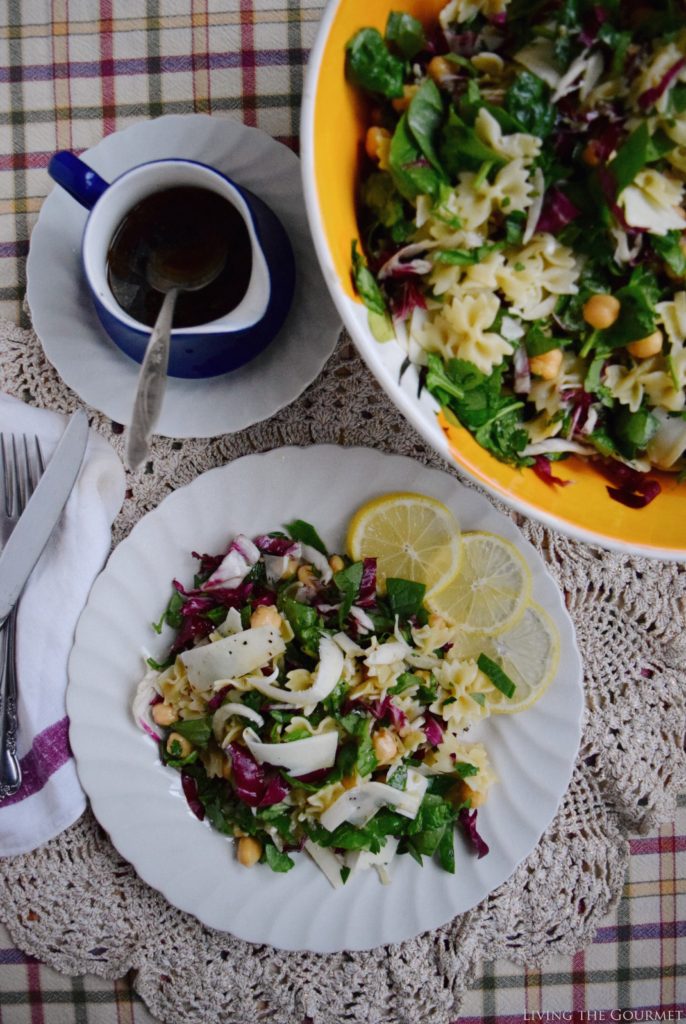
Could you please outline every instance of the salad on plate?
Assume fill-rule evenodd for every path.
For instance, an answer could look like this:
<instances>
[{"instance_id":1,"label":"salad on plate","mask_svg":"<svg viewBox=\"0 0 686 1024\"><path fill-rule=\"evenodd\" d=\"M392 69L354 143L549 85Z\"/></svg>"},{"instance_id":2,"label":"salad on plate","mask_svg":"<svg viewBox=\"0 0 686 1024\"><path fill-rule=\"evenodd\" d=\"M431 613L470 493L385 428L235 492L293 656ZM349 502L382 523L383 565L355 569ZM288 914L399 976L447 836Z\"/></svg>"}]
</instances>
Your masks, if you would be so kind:
<instances>
[{"instance_id":1,"label":"salad on plate","mask_svg":"<svg viewBox=\"0 0 686 1024\"><path fill-rule=\"evenodd\" d=\"M632 508L642 508L661 492L652 470L686 473L686 209L686 14L681 3L572 0L451 0L429 28L407 13L391 11L384 32L363 27L347 42L346 76L368 99L368 125L358 199L361 250L353 242L352 271L357 292L368 308L370 327L378 340L397 339L448 420L469 430L480 445L501 461L532 469L551 486L563 484L551 464L572 454L588 458L608 480L610 497Z\"/></svg>"},{"instance_id":2,"label":"salad on plate","mask_svg":"<svg viewBox=\"0 0 686 1024\"><path fill-rule=\"evenodd\" d=\"M546 616L530 602L522 556L492 534L462 534L447 507L422 495L393 495L370 503L352 521L348 547L362 550L383 519L390 537L393 511L400 509L400 521L423 524L412 546L399 540L396 552L354 559L327 551L314 526L297 519L283 531L233 538L223 554L194 554L200 565L191 587L174 580L172 597L156 629L170 626L176 633L165 662L151 660L134 698L133 713L138 724L156 741L162 762L181 773L182 790L193 813L236 841L237 862L249 868L259 861L277 872L289 872L301 851L308 853L336 888L361 869L374 867L385 882L395 855L434 859L448 872L456 871L455 829L479 858L489 853L477 826L477 813L495 779L484 744L469 738L468 728L491 713L517 709L518 690L525 706L532 699L517 658L507 661L507 636L524 632L531 641L531 615ZM479 550L485 549L492 573L482 572L484 601L501 610L482 615L456 590L452 607L464 609L462 628L429 606L433 594L446 594L463 570L470 595L478 590L470 576ZM389 575L400 548L412 548L416 580ZM554 674L554 637L550 634L546 684Z\"/></svg>"}]
</instances>

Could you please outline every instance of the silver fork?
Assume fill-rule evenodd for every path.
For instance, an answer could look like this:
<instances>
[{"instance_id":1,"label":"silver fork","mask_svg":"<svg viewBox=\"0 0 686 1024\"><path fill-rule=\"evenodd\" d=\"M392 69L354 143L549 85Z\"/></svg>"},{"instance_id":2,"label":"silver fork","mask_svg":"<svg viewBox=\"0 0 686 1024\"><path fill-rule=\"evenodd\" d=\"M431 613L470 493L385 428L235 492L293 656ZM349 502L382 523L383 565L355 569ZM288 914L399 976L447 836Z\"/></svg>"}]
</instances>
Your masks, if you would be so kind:
<instances>
[{"instance_id":1,"label":"silver fork","mask_svg":"<svg viewBox=\"0 0 686 1024\"><path fill-rule=\"evenodd\" d=\"M16 745L18 725L17 705L16 626L17 603L8 617L1 630L3 640L2 659L0 670L0 801L17 792L21 784L21 770L16 754ZM20 446L13 434L8 440L0 433L1 471L0 542L3 547L17 522L44 469L44 462L38 438L33 438L34 457L29 454L29 443L23 434ZM22 448L23 460L18 452L18 447Z\"/></svg>"}]
</instances>

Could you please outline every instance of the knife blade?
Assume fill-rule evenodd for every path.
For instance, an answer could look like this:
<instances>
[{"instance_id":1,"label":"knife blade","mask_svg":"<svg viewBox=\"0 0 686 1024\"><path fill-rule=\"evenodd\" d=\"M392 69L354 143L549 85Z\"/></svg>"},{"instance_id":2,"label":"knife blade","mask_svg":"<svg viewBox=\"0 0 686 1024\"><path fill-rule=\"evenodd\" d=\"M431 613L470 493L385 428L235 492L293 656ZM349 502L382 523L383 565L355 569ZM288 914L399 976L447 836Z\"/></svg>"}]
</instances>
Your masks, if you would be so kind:
<instances>
[{"instance_id":1,"label":"knife blade","mask_svg":"<svg viewBox=\"0 0 686 1024\"><path fill-rule=\"evenodd\" d=\"M89 429L87 416L83 410L78 410L72 416L51 458L25 508L0 554L0 625L8 617L55 527L78 476L86 449Z\"/></svg>"}]
</instances>

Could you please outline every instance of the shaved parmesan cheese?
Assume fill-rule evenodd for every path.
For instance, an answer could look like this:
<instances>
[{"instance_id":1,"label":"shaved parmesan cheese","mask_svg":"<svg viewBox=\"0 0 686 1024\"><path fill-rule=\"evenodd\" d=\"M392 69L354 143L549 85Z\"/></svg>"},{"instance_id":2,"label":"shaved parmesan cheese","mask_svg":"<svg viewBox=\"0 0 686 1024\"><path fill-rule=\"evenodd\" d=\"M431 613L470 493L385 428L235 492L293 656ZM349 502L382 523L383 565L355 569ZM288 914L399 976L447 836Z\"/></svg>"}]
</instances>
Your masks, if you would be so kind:
<instances>
[{"instance_id":1,"label":"shaved parmesan cheese","mask_svg":"<svg viewBox=\"0 0 686 1024\"><path fill-rule=\"evenodd\" d=\"M363 609L355 605L353 605L350 613L356 621L361 631L368 632L374 632L375 630L374 623Z\"/></svg>"},{"instance_id":2,"label":"shaved parmesan cheese","mask_svg":"<svg viewBox=\"0 0 686 1024\"><path fill-rule=\"evenodd\" d=\"M264 724L264 718L257 712L243 704L230 702L221 706L214 714L212 720L212 727L215 738L218 742L221 740L223 729L228 719L235 715L245 718L255 723L260 727Z\"/></svg>"},{"instance_id":3,"label":"shaved parmesan cheese","mask_svg":"<svg viewBox=\"0 0 686 1024\"><path fill-rule=\"evenodd\" d=\"M240 612L235 608L230 608L225 620L217 628L216 632L225 637L242 631L242 622Z\"/></svg>"},{"instance_id":4,"label":"shaved parmesan cheese","mask_svg":"<svg viewBox=\"0 0 686 1024\"><path fill-rule=\"evenodd\" d=\"M346 634L341 631L333 636L333 640L340 648L346 656L355 657L363 655L365 651Z\"/></svg>"},{"instance_id":5,"label":"shaved parmesan cheese","mask_svg":"<svg viewBox=\"0 0 686 1024\"><path fill-rule=\"evenodd\" d=\"M190 684L200 689L209 689L217 679L235 679L271 662L273 658L285 652L285 644L278 631L266 626L260 626L242 631L210 644L181 653L179 657L185 666Z\"/></svg>"},{"instance_id":6,"label":"shaved parmesan cheese","mask_svg":"<svg viewBox=\"0 0 686 1024\"><path fill-rule=\"evenodd\" d=\"M338 742L338 734L335 730L303 739L279 743L263 743L253 729L249 727L243 731L243 740L257 762L261 764L265 763L284 768L294 777L334 766Z\"/></svg>"},{"instance_id":7,"label":"shaved parmesan cheese","mask_svg":"<svg viewBox=\"0 0 686 1024\"><path fill-rule=\"evenodd\" d=\"M288 555L278 556L264 553L262 557L268 582L275 584L285 575L288 570L290 559Z\"/></svg>"},{"instance_id":8,"label":"shaved parmesan cheese","mask_svg":"<svg viewBox=\"0 0 686 1024\"><path fill-rule=\"evenodd\" d=\"M406 791L401 791L383 783L369 781L344 792L320 817L321 824L329 831L333 831L345 821L356 826L364 826L382 806L391 805L401 814L409 818L415 819L428 784L427 778L409 768Z\"/></svg>"},{"instance_id":9,"label":"shaved parmesan cheese","mask_svg":"<svg viewBox=\"0 0 686 1024\"><path fill-rule=\"evenodd\" d=\"M302 557L314 567L319 573L323 583L329 583L333 574L326 557L316 549L306 544L302 544Z\"/></svg>"},{"instance_id":10,"label":"shaved parmesan cheese","mask_svg":"<svg viewBox=\"0 0 686 1024\"><path fill-rule=\"evenodd\" d=\"M341 876L341 869L345 866L342 860L330 849L319 846L308 839L304 844L304 848L325 875L335 889L341 888L343 884Z\"/></svg>"},{"instance_id":11,"label":"shaved parmesan cheese","mask_svg":"<svg viewBox=\"0 0 686 1024\"><path fill-rule=\"evenodd\" d=\"M389 835L386 839L386 843L378 853L371 853L371 851L356 851L346 854L346 864L350 869L350 877L360 871L375 867L383 884L390 882L389 867L396 854L399 843L399 838Z\"/></svg>"},{"instance_id":12,"label":"shaved parmesan cheese","mask_svg":"<svg viewBox=\"0 0 686 1024\"><path fill-rule=\"evenodd\" d=\"M304 690L291 691L272 685L269 678L253 676L249 680L252 685L270 699L299 707L306 707L313 705L326 698L333 690L341 677L344 660L340 648L328 637L322 637L319 646L319 663L313 677L313 685Z\"/></svg>"},{"instance_id":13,"label":"shaved parmesan cheese","mask_svg":"<svg viewBox=\"0 0 686 1024\"><path fill-rule=\"evenodd\" d=\"M408 644L396 641L385 643L376 648L370 650L365 659L365 664L369 667L379 665L389 665L404 660L411 650Z\"/></svg>"},{"instance_id":14,"label":"shaved parmesan cheese","mask_svg":"<svg viewBox=\"0 0 686 1024\"><path fill-rule=\"evenodd\" d=\"M549 85L553 89L557 88L560 81L560 76L555 67L554 49L552 41L537 37L533 42L521 49L515 54L514 59Z\"/></svg>"},{"instance_id":15,"label":"shaved parmesan cheese","mask_svg":"<svg viewBox=\"0 0 686 1024\"><path fill-rule=\"evenodd\" d=\"M586 75L589 65L589 51L585 50L575 59L559 81L551 97L551 103L554 104L560 99L577 89L580 85L582 77Z\"/></svg>"}]
</instances>

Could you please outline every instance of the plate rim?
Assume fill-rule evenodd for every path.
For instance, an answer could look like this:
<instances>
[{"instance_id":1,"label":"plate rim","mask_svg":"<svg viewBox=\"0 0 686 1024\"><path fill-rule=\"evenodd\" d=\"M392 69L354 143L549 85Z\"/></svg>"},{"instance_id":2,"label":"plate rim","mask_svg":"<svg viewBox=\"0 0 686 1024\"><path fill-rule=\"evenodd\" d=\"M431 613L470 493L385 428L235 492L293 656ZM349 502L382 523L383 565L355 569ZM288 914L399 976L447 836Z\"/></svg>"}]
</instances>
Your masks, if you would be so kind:
<instances>
[{"instance_id":1,"label":"plate rim","mask_svg":"<svg viewBox=\"0 0 686 1024\"><path fill-rule=\"evenodd\" d=\"M113 844L147 884L161 892L169 902L184 912L194 914L204 925L226 931L245 941L270 943L278 948L326 953L349 949L370 949L380 945L408 940L427 928L437 928L468 908L457 911L450 910L448 919L422 926L419 930L371 942L356 942L322 948L320 942L307 941L303 944L278 941L259 932L246 934L244 930L221 924L198 913L174 893L170 893L164 881L150 876L149 870L141 868L117 829L102 802L102 796L92 790L91 766L81 750L80 728L86 728L81 718L78 703L81 684L76 677L80 645L88 625L89 612L96 608L103 582L128 555L125 546L130 539L135 552L136 536L151 528L149 523L165 513L159 511L165 503L168 510L184 500L182 492L189 492L199 480L229 473L239 463L246 464L277 457L288 457L291 452L297 453L296 457L308 457L314 448L330 455L343 451L353 459L359 456L412 464L422 477L425 473L449 481L449 487L457 503L461 491L470 490L452 474L434 467L427 466L408 456L388 453L361 446L344 447L328 444L316 445L287 446L260 453L247 454L223 466L213 468L167 496L162 503L139 520L130 533L112 553L105 567L95 583L78 624L69 664L69 685L67 691L67 710L70 717L70 738L74 751L80 780L90 799L95 816L109 833ZM477 491L471 491L477 503L489 507L493 516L507 523L505 535L509 532L515 535L528 563L535 563L534 581L555 596L553 609L547 608L560 627L560 619L565 623L569 653L574 663L575 679L569 686L577 698L576 718L572 715L567 724L574 728L576 738L573 756L565 757L565 784L561 792L554 794L555 806L545 823L536 822L537 837L533 845L508 869L507 874L474 899L473 906L504 882L533 850L558 811L573 774L581 739L581 725L584 713L582 662L572 621L566 609L561 592L545 563L534 547L522 536L513 522L489 504L487 499ZM140 738L141 734L129 716L126 724L133 736ZM176 567L171 564L164 579L168 580ZM127 715L132 691L127 694L125 705ZM178 555L180 541L175 540ZM128 681L131 686L138 680Z\"/></svg>"}]
</instances>

